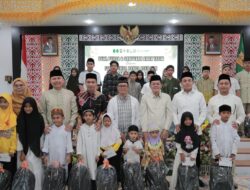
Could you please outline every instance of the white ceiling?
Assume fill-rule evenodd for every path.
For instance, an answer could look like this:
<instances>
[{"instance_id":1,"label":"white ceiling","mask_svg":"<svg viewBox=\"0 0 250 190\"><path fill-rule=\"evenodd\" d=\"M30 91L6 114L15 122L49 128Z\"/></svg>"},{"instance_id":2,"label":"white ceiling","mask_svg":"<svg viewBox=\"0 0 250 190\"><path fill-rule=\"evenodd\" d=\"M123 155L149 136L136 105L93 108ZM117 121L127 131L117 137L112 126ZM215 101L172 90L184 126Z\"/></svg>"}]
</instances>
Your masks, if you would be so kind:
<instances>
[{"instance_id":1,"label":"white ceiling","mask_svg":"<svg viewBox=\"0 0 250 190\"><path fill-rule=\"evenodd\" d=\"M179 21L174 25L221 25L219 24L228 25L250 25L250 18L247 20L228 23L220 23L216 20L206 15L204 15L183 11L180 13L165 7L155 7L143 5L132 7L126 6L101 7L97 7L92 9L84 10L77 11L63 14L49 19L41 23L16 23L12 22L7 24L18 26L28 26L32 25L51 26L77 26L94 25L98 26L111 25L168 25L173 18ZM91 20L95 22L91 24L84 23L86 20Z\"/></svg>"}]
</instances>

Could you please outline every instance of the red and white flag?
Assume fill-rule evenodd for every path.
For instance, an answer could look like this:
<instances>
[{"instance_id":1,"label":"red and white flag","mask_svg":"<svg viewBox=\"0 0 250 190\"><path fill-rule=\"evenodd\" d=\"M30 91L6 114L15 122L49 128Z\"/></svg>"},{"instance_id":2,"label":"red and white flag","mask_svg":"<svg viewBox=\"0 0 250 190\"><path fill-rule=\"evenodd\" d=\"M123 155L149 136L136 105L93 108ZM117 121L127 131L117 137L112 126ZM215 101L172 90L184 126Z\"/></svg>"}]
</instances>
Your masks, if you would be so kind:
<instances>
[{"instance_id":1,"label":"red and white flag","mask_svg":"<svg viewBox=\"0 0 250 190\"><path fill-rule=\"evenodd\" d=\"M27 66L26 47L25 35L22 35L22 41L21 56L21 75L20 77L26 80L27 80Z\"/></svg>"}]
</instances>

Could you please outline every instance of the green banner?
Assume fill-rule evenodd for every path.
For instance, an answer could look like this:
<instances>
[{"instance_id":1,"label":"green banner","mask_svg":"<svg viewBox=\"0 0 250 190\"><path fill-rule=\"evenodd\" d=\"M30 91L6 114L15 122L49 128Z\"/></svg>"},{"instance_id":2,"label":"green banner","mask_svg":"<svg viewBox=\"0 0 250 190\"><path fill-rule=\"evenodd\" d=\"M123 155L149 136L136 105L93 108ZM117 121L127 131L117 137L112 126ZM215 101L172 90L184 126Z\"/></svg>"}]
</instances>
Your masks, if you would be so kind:
<instances>
[{"instance_id":1,"label":"green banner","mask_svg":"<svg viewBox=\"0 0 250 190\"><path fill-rule=\"evenodd\" d=\"M244 49L244 45L243 34L241 34L240 38L240 42L239 46L238 51L236 62L236 73L237 73L243 70L244 54L245 56Z\"/></svg>"}]
</instances>

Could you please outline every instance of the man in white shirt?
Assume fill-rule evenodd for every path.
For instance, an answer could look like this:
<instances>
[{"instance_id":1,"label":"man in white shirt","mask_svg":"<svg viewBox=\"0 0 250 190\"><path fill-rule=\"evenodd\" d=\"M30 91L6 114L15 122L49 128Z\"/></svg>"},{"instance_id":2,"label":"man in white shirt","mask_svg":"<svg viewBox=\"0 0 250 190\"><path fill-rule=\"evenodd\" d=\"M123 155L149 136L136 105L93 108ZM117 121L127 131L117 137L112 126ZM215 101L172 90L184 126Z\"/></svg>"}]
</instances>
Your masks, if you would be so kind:
<instances>
[{"instance_id":1,"label":"man in white shirt","mask_svg":"<svg viewBox=\"0 0 250 190\"><path fill-rule=\"evenodd\" d=\"M184 112L188 111L192 113L194 118L194 124L196 125L198 134L201 136L202 132L200 127L206 118L207 111L206 106L205 98L204 98L203 94L198 91L193 89L193 77L191 72L186 72L182 74L181 79L181 84L183 88L181 91L176 94L175 95L172 102L173 108L173 120L176 127L176 129L177 133L180 129L180 125L181 117Z\"/></svg>"},{"instance_id":2,"label":"man in white shirt","mask_svg":"<svg viewBox=\"0 0 250 190\"><path fill-rule=\"evenodd\" d=\"M150 87L153 93L149 93L142 96L140 108L140 114L142 130L144 134L144 138L147 139L148 131L148 127L149 123L156 123L160 130L162 139L166 139L168 135L168 131L172 122L172 110L171 99L169 95L161 92L162 85L161 82L161 77L158 75L153 75L150 80Z\"/></svg>"},{"instance_id":3,"label":"man in white shirt","mask_svg":"<svg viewBox=\"0 0 250 190\"><path fill-rule=\"evenodd\" d=\"M148 82L144 84L142 90L141 88L141 93L142 95L151 93L152 91L150 87L150 82ZM148 71L147 76L147 80L150 81L152 75L153 76L155 74L154 71L150 71L152 70Z\"/></svg>"},{"instance_id":4,"label":"man in white shirt","mask_svg":"<svg viewBox=\"0 0 250 190\"><path fill-rule=\"evenodd\" d=\"M241 99L237 96L233 94L230 93L231 82L230 77L229 75L225 74L221 74L219 77L218 81L218 85L219 93L211 98L208 103L208 118L210 123L213 124L219 124L219 117L220 119L219 112L219 107L224 104L226 104L230 106L232 110L232 113L230 119L234 128L238 128L239 125L244 121L245 117L245 113Z\"/></svg>"},{"instance_id":5,"label":"man in white shirt","mask_svg":"<svg viewBox=\"0 0 250 190\"><path fill-rule=\"evenodd\" d=\"M230 77L231 85L230 89L230 93L236 95L240 97L240 86L238 80L232 77ZM222 68L222 74L226 74L230 76L232 71L231 70L231 66L228 64L224 64ZM219 79L215 80L214 85L215 94L218 94L218 80Z\"/></svg>"},{"instance_id":6,"label":"man in white shirt","mask_svg":"<svg viewBox=\"0 0 250 190\"><path fill-rule=\"evenodd\" d=\"M201 124L205 121L207 112L206 103L205 99L202 93L197 90L195 90L193 86L194 82L193 81L193 77L191 72L183 72L181 78L181 82L182 90L176 94L175 95L172 101L173 111L173 120L176 127L176 132L180 132L180 124L181 118L183 113L187 111L191 112L193 115L194 121L195 127L196 125L198 135L202 136ZM199 170L200 164L200 148L199 148L197 157L196 158L196 164ZM199 183L202 188L205 184L200 180L199 179Z\"/></svg>"},{"instance_id":7,"label":"man in white shirt","mask_svg":"<svg viewBox=\"0 0 250 190\"><path fill-rule=\"evenodd\" d=\"M117 95L110 99L107 109L107 113L109 113L113 115L113 125L117 127L120 131L123 142L125 142L125 138L128 130L129 125L134 125L139 126L139 103L137 99L132 96L128 94L128 82L127 78L123 77L118 78L118 83L117 87L118 91L118 95Z\"/></svg>"},{"instance_id":8,"label":"man in white shirt","mask_svg":"<svg viewBox=\"0 0 250 190\"><path fill-rule=\"evenodd\" d=\"M88 73L92 73L96 74L97 78L97 84L99 87L100 89L101 83L101 79L100 74L96 71L93 70L94 66L95 66L95 62L93 58L88 58L87 62L86 63L87 70L85 70L80 73L78 81L79 81L80 89L83 89L84 83L85 85L86 78L86 74Z\"/></svg>"}]
</instances>

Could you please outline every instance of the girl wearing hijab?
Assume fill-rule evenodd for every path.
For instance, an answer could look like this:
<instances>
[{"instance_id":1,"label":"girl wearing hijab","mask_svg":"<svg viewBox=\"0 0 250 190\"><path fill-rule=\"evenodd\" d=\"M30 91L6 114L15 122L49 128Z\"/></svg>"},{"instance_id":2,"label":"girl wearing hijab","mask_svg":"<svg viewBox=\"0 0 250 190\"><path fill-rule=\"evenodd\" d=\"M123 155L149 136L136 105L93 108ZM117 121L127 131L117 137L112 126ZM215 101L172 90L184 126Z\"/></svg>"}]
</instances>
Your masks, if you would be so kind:
<instances>
[{"instance_id":1,"label":"girl wearing hijab","mask_svg":"<svg viewBox=\"0 0 250 190\"><path fill-rule=\"evenodd\" d=\"M23 101L26 97L28 97L32 96L32 94L30 90L27 85L27 83L24 79L20 78L16 78L13 82L13 91L12 95L13 109L17 116L19 114Z\"/></svg>"},{"instance_id":2,"label":"girl wearing hijab","mask_svg":"<svg viewBox=\"0 0 250 190\"><path fill-rule=\"evenodd\" d=\"M4 94L0 94L0 151L1 157L0 162L3 166L3 168L9 171L14 175L14 174L16 170L16 161L14 156L16 152L16 146L17 142L16 133L16 115L13 110L11 96L6 93L2 93Z\"/></svg>"},{"instance_id":3,"label":"girl wearing hijab","mask_svg":"<svg viewBox=\"0 0 250 190\"><path fill-rule=\"evenodd\" d=\"M196 163L196 159L198 151L200 140L195 128L194 123L194 121L192 113L188 112L184 112L182 115L181 119L181 123L180 130L175 136L177 151L174 163L172 179L171 184L171 188L169 189L186 190L194 190L199 189L198 168L197 170ZM188 172L183 172L186 171Z\"/></svg>"},{"instance_id":4,"label":"girl wearing hijab","mask_svg":"<svg viewBox=\"0 0 250 190\"><path fill-rule=\"evenodd\" d=\"M153 162L163 161L164 159L164 145L162 141L160 136L160 132L159 128L156 124L150 123L148 126L148 137L145 143L145 152L144 157L142 161L142 164L146 169L148 165Z\"/></svg>"},{"instance_id":5,"label":"girl wearing hijab","mask_svg":"<svg viewBox=\"0 0 250 190\"><path fill-rule=\"evenodd\" d=\"M118 129L118 126L114 126L113 122L112 115L108 113L107 113L103 115L102 120L102 125L100 133L101 135L101 139L100 143L101 149L101 155L99 160L98 165L102 164L104 159L108 159L110 164L116 169L118 180L119 182L120 174L121 159L122 153L122 146L121 148L122 142L120 132Z\"/></svg>"},{"instance_id":6,"label":"girl wearing hijab","mask_svg":"<svg viewBox=\"0 0 250 190\"><path fill-rule=\"evenodd\" d=\"M136 82L140 83L141 85L142 88L145 83L146 83L144 78L144 74L140 69L137 73L137 77Z\"/></svg>"},{"instance_id":7,"label":"girl wearing hijab","mask_svg":"<svg viewBox=\"0 0 250 190\"><path fill-rule=\"evenodd\" d=\"M43 174L42 166L42 162L40 158L42 156L41 151L41 149L40 140L43 134L45 124L42 115L38 112L38 108L35 99L31 97L28 97L24 99L21 109L19 116L18 114L17 123L17 131L19 135L19 139L21 144L22 150L20 158L17 158L21 161L27 160L29 163L30 168L33 173L34 173L35 177L35 190L40 190L42 187L42 172Z\"/></svg>"},{"instance_id":8,"label":"girl wearing hijab","mask_svg":"<svg viewBox=\"0 0 250 190\"><path fill-rule=\"evenodd\" d=\"M69 91L70 90L76 95L78 94L80 90L79 89L78 80L79 76L79 72L77 68L72 68L71 70L71 74L68 80L68 82L66 87Z\"/></svg>"}]
</instances>

